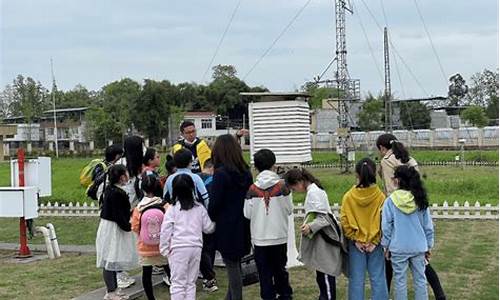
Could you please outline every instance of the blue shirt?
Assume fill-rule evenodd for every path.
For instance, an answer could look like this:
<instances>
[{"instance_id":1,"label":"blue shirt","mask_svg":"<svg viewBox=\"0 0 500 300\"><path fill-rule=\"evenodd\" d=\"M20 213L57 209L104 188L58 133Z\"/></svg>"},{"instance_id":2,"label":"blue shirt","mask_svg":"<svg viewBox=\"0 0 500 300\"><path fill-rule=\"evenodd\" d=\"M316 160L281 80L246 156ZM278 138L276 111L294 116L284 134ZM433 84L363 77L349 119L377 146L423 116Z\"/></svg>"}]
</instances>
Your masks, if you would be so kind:
<instances>
[{"instance_id":1,"label":"blue shirt","mask_svg":"<svg viewBox=\"0 0 500 300\"><path fill-rule=\"evenodd\" d=\"M428 251L433 247L434 241L434 230L429 208L422 210L416 209L414 212L407 214L394 205L393 201L390 196L384 203L382 213L382 237L381 244L384 248L388 248L390 252L399 253L420 253Z\"/></svg>"},{"instance_id":2,"label":"blue shirt","mask_svg":"<svg viewBox=\"0 0 500 300\"><path fill-rule=\"evenodd\" d=\"M164 199L170 202L173 189L172 184L175 177L180 174L185 174L190 175L195 185L195 188L198 199L198 201L202 202L208 208L209 199L209 195L202 179L196 174L192 173L191 169L187 168L179 168L175 173L168 177L167 181L165 185L163 193L164 195Z\"/></svg>"}]
</instances>

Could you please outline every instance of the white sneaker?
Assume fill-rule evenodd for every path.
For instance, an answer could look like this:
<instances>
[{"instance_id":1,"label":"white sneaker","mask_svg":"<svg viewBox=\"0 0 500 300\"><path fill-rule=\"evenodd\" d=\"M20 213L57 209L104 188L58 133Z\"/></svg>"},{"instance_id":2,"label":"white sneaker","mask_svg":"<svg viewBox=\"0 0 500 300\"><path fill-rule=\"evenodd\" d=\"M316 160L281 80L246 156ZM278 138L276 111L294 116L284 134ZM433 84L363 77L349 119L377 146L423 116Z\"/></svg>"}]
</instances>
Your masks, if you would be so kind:
<instances>
[{"instance_id":1,"label":"white sneaker","mask_svg":"<svg viewBox=\"0 0 500 300\"><path fill-rule=\"evenodd\" d=\"M116 293L117 292L112 292L110 293L106 293L103 299L106 300L126 300L130 298L127 296L121 296Z\"/></svg>"},{"instance_id":2,"label":"white sneaker","mask_svg":"<svg viewBox=\"0 0 500 300\"><path fill-rule=\"evenodd\" d=\"M164 283L168 286L171 286L171 282L170 278L166 275L165 275L161 277L163 278L162 279Z\"/></svg>"},{"instance_id":3,"label":"white sneaker","mask_svg":"<svg viewBox=\"0 0 500 300\"><path fill-rule=\"evenodd\" d=\"M131 278L126 272L119 272L121 273L117 273L117 282L118 288L122 289L127 288L133 284L135 283L135 279Z\"/></svg>"}]
</instances>

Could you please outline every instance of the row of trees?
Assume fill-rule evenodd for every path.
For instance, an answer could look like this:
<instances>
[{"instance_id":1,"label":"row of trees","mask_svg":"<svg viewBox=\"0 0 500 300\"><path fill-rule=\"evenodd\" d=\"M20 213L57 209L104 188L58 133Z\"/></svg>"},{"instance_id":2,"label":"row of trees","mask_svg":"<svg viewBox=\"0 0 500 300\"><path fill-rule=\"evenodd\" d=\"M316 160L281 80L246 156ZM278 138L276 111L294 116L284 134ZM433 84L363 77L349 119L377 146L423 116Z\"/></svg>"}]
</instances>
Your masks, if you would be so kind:
<instances>
[{"instance_id":1,"label":"row of trees","mask_svg":"<svg viewBox=\"0 0 500 300\"><path fill-rule=\"evenodd\" d=\"M54 85L50 91L39 82L29 77L18 76L0 92L0 118L22 115L27 123L33 123L44 111L52 108L52 98L56 98L56 108L90 107L86 114L89 136L101 146L107 139L120 140L130 131L137 130L143 133L154 143L159 143L161 138L166 136L170 126L176 126L177 120L170 120L177 117L184 111L212 111L233 119L240 119L246 114L248 101L239 96L240 92L256 92L267 91L266 87L251 87L237 77L237 72L234 66L226 65L218 65L213 67L212 81L207 85L188 83L174 84L167 80L158 81L147 79L140 83L128 78L107 84L97 91L92 91L79 84L69 91L61 91ZM467 93L456 104L471 106L462 112L462 116L476 126L485 126L489 119L498 119L498 72L486 71L472 75ZM377 130L383 128L384 120L383 97L369 94L364 100L358 116L358 126L364 130ZM429 128L430 120L429 108L418 102L400 104L400 116L403 126L407 128ZM338 90L319 87L313 84L306 84L300 89L311 94L310 104L312 108L319 108L322 104L322 100L339 94Z\"/></svg>"},{"instance_id":2,"label":"row of trees","mask_svg":"<svg viewBox=\"0 0 500 300\"><path fill-rule=\"evenodd\" d=\"M120 140L128 133L134 130L138 130L149 138L152 143L159 143L167 134L170 124L177 126L176 122L170 122L170 118L178 116L182 111L213 111L221 115L227 116L232 119L241 119L246 112L248 103L239 96L240 92L255 92L268 91L263 87L251 87L237 77L236 69L232 66L222 65L213 66L212 81L207 85L201 85L194 83L186 83L174 84L167 80L158 81L147 79L141 84L129 78L125 78L108 84L97 91L87 90L83 85L78 85L73 89L65 92L58 90L56 86L50 91L35 80L18 75L0 94L0 118L22 115L27 123L31 123L42 116L43 111L52 108L52 95L56 99L56 108L90 107L86 114L89 135L101 146L107 139Z\"/></svg>"}]
</instances>

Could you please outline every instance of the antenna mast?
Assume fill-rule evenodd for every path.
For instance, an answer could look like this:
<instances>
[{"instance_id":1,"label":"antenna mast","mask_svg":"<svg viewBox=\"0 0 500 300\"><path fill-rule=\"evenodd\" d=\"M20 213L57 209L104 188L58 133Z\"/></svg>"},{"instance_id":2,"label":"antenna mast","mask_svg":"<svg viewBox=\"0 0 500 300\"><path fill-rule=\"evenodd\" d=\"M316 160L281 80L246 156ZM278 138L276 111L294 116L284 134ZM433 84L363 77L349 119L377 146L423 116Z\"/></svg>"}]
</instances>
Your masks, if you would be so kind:
<instances>
[{"instance_id":1,"label":"antenna mast","mask_svg":"<svg viewBox=\"0 0 500 300\"><path fill-rule=\"evenodd\" d=\"M385 119L385 131L392 133L393 131L393 117L391 88L390 73L389 49L388 42L388 34L387 27L384 27L384 59L385 81L384 99Z\"/></svg>"},{"instance_id":2,"label":"antenna mast","mask_svg":"<svg viewBox=\"0 0 500 300\"><path fill-rule=\"evenodd\" d=\"M53 110L54 130L54 140L55 146L56 158L58 158L58 145L57 128L56 109L56 105L55 94L56 88L57 90L55 79L53 67L53 62L52 57L50 61L51 63L51 71L53 84L52 87L52 92Z\"/></svg>"}]
</instances>

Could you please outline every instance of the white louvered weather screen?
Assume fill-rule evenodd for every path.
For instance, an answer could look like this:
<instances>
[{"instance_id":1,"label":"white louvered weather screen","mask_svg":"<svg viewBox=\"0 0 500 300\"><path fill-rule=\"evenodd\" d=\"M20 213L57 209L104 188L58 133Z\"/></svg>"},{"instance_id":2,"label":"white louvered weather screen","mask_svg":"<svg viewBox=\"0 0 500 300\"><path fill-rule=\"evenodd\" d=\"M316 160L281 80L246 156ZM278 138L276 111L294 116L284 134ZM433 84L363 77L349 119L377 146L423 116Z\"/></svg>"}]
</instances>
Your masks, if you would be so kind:
<instances>
[{"instance_id":1,"label":"white louvered weather screen","mask_svg":"<svg viewBox=\"0 0 500 300\"><path fill-rule=\"evenodd\" d=\"M299 163L312 161L311 150L310 121L308 102L299 100L287 101L257 102L249 103L249 113L251 149L251 159L253 164L253 154L259 150L267 148L273 151L276 155L277 163Z\"/></svg>"}]
</instances>

